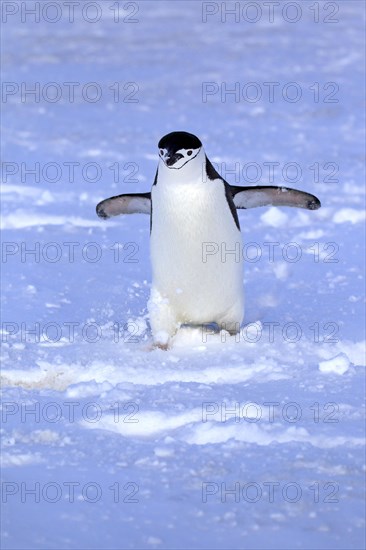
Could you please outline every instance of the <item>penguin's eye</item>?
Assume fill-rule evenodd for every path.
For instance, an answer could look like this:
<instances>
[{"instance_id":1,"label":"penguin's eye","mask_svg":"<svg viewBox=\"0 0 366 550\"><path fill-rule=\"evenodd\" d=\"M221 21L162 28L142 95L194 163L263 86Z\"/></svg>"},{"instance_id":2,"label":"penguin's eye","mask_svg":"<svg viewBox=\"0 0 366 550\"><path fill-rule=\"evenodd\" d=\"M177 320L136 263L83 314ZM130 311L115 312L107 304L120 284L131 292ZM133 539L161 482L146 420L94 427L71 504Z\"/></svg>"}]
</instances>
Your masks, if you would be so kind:
<instances>
[{"instance_id":1,"label":"penguin's eye","mask_svg":"<svg viewBox=\"0 0 366 550\"><path fill-rule=\"evenodd\" d=\"M164 152L163 149L159 149L161 150L159 151L161 156L163 156Z\"/></svg>"},{"instance_id":2,"label":"penguin's eye","mask_svg":"<svg viewBox=\"0 0 366 550\"><path fill-rule=\"evenodd\" d=\"M192 150L188 150L187 153L188 156L191 156L193 152Z\"/></svg>"}]
</instances>

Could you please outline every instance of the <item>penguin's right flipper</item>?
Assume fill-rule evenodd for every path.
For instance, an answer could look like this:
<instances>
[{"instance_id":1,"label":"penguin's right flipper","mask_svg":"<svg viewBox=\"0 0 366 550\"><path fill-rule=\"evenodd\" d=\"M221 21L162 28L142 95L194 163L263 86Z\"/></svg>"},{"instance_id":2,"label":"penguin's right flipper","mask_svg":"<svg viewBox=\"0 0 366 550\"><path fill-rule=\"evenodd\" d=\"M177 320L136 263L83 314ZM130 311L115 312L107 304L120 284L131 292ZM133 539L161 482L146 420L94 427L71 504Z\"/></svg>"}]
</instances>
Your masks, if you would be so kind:
<instances>
[{"instance_id":1,"label":"penguin's right flipper","mask_svg":"<svg viewBox=\"0 0 366 550\"><path fill-rule=\"evenodd\" d=\"M320 208L321 204L318 198L311 194L298 190L285 187L267 186L254 186L242 187L229 185L235 207L241 209L245 209L271 205L276 206L286 206L303 208L313 210Z\"/></svg>"},{"instance_id":2,"label":"penguin's right flipper","mask_svg":"<svg viewBox=\"0 0 366 550\"><path fill-rule=\"evenodd\" d=\"M111 197L100 202L96 207L96 211L98 216L105 219L122 214L131 214L136 213L151 214L151 192L146 193L130 194L124 194Z\"/></svg>"}]
</instances>

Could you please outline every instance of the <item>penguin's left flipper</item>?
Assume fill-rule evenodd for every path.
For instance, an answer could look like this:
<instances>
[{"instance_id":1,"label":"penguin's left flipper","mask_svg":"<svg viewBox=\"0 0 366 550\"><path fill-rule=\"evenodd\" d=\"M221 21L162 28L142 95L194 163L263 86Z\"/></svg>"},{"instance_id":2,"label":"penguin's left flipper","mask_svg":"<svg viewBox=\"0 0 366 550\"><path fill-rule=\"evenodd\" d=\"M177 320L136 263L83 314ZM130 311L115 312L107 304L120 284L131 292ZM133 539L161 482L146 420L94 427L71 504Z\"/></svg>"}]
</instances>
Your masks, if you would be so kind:
<instances>
[{"instance_id":1,"label":"penguin's left flipper","mask_svg":"<svg viewBox=\"0 0 366 550\"><path fill-rule=\"evenodd\" d=\"M318 198L311 194L298 190L285 187L269 186L254 186L243 187L230 185L230 189L232 194L234 204L237 209L246 209L270 205L277 206L286 206L303 208L311 210L315 210L320 208L321 204Z\"/></svg>"},{"instance_id":2,"label":"penguin's left flipper","mask_svg":"<svg viewBox=\"0 0 366 550\"><path fill-rule=\"evenodd\" d=\"M136 213L151 214L151 192L146 193L130 194L124 194L111 197L100 202L96 207L96 211L98 216L105 219L122 214L132 214Z\"/></svg>"}]
</instances>

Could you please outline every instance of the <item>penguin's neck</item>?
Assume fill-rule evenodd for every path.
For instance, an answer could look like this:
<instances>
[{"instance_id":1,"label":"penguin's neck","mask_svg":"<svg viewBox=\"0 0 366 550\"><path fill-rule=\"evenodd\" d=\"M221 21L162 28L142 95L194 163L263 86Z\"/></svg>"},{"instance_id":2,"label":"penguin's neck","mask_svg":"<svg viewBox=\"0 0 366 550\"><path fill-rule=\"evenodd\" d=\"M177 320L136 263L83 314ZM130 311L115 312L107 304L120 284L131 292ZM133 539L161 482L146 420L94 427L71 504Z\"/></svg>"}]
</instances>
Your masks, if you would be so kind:
<instances>
[{"instance_id":1,"label":"penguin's neck","mask_svg":"<svg viewBox=\"0 0 366 550\"><path fill-rule=\"evenodd\" d=\"M168 168L162 160L159 161L158 172L158 181L159 183L171 185L172 181L176 184L190 184L194 183L201 184L207 182L206 169L206 157L203 146L196 157L187 163L180 169Z\"/></svg>"}]
</instances>

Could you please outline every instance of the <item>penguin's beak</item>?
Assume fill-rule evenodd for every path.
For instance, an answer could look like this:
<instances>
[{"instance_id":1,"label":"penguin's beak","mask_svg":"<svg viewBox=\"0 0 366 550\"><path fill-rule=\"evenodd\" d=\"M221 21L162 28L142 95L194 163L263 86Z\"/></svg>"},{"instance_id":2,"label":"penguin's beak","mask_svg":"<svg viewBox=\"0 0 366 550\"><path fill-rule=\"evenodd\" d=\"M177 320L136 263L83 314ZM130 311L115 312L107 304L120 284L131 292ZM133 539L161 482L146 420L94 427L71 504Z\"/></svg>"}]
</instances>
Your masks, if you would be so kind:
<instances>
[{"instance_id":1,"label":"penguin's beak","mask_svg":"<svg viewBox=\"0 0 366 550\"><path fill-rule=\"evenodd\" d=\"M165 158L165 164L169 167L173 166L176 162L182 158L183 158L183 155L178 153L177 153L175 154L174 154Z\"/></svg>"}]
</instances>

